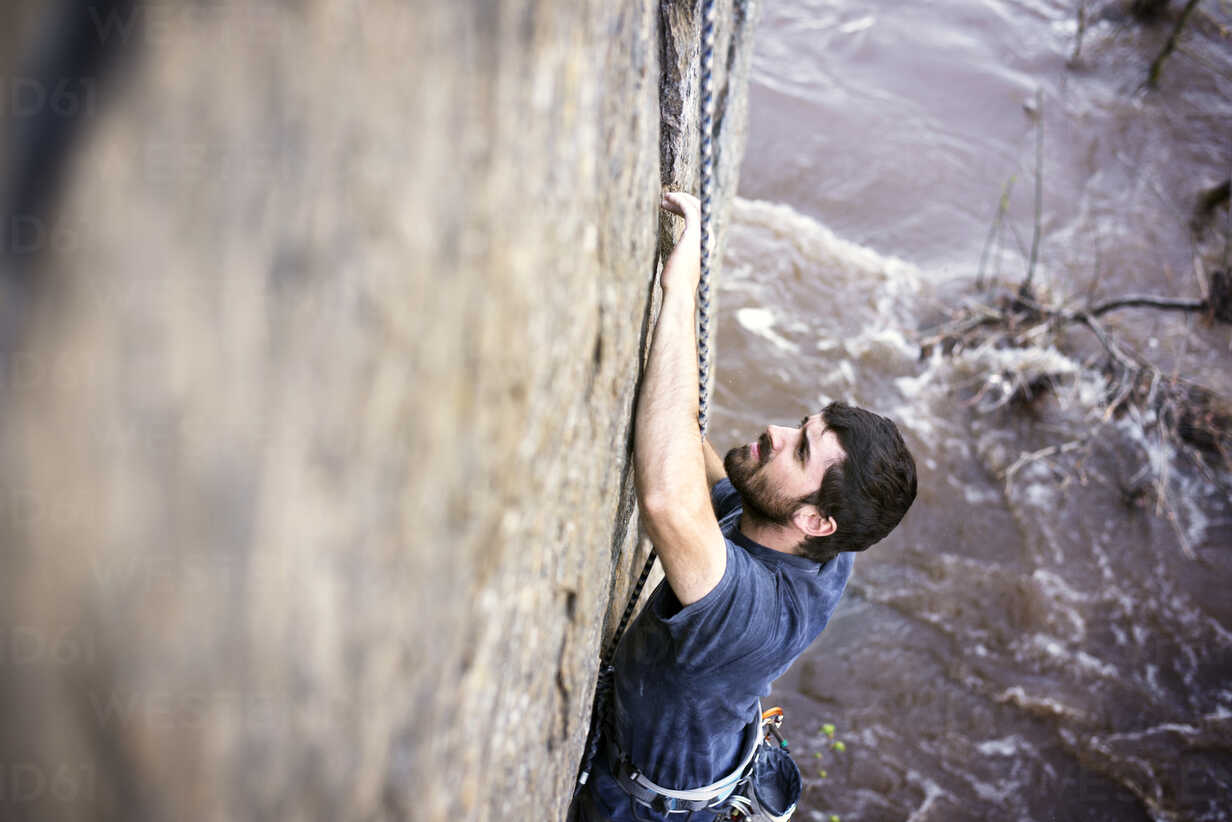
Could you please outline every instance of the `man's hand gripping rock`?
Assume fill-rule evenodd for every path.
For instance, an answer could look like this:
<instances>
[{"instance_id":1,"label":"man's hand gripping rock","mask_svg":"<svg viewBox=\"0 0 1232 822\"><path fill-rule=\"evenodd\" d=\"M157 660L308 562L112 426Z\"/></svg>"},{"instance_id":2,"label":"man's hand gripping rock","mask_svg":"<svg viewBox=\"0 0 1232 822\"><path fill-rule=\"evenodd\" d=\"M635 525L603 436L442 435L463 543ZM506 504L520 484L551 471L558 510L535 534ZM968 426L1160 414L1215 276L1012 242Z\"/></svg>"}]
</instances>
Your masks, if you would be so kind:
<instances>
[{"instance_id":1,"label":"man's hand gripping rock","mask_svg":"<svg viewBox=\"0 0 1232 822\"><path fill-rule=\"evenodd\" d=\"M700 257L701 225L700 204L697 198L684 192L668 192L663 196L661 207L668 212L684 218L685 222L684 230L662 271L661 284L665 294L670 291L695 292L700 279Z\"/></svg>"}]
</instances>

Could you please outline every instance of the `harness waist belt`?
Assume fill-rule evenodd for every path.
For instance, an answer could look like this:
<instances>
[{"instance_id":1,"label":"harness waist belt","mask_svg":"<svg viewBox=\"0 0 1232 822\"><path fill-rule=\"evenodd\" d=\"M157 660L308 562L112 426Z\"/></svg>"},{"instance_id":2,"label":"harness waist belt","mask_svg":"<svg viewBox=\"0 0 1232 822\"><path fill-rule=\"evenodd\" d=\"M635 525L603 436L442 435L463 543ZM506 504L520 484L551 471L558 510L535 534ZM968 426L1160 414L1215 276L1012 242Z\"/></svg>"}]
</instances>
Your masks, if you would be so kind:
<instances>
[{"instance_id":1,"label":"harness waist belt","mask_svg":"<svg viewBox=\"0 0 1232 822\"><path fill-rule=\"evenodd\" d=\"M622 789L636 800L660 812L700 810L727 799L735 789L753 761L761 742L761 704L758 700L756 719L746 727L744 734L749 738L745 753L737 767L726 776L709 785L694 789L676 790L657 785L637 769L620 749L613 738L614 734L605 734L607 759L613 776Z\"/></svg>"}]
</instances>

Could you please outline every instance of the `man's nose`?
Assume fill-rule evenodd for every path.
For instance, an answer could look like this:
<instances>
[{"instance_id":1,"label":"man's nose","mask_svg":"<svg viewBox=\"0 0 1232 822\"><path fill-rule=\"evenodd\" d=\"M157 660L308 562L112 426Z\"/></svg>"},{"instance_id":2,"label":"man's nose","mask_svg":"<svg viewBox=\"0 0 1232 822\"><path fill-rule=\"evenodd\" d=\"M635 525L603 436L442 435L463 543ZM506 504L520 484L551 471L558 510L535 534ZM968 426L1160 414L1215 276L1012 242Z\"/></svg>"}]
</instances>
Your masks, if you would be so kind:
<instances>
[{"instance_id":1,"label":"man's nose","mask_svg":"<svg viewBox=\"0 0 1232 822\"><path fill-rule=\"evenodd\" d=\"M785 433L787 429L783 427L774 425L768 425L767 432L770 439L773 451L777 452L785 441Z\"/></svg>"}]
</instances>

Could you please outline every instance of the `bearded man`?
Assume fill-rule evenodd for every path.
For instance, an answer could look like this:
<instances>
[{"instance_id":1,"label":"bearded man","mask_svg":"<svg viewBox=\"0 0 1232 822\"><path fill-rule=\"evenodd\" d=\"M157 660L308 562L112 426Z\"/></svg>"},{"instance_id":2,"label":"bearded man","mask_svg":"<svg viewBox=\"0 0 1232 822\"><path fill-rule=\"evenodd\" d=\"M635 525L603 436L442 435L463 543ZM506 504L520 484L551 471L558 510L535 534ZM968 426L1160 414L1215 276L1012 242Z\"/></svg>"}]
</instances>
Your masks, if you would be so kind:
<instances>
[{"instance_id":1,"label":"bearded man","mask_svg":"<svg viewBox=\"0 0 1232 822\"><path fill-rule=\"evenodd\" d=\"M803 418L797 427L769 425L754 441L729 451L723 461L697 429L695 294L700 276L700 213L695 197L670 192L661 207L685 219L685 228L661 275L662 303L637 404L634 455L641 520L662 561L665 577L624 637L615 655L611 720L590 778L573 805L574 818L590 821L665 820L708 822L724 815L761 738L759 698L823 630L838 602L852 571L853 555L885 537L900 521L916 496L915 464L893 422L869 411L836 402Z\"/></svg>"}]
</instances>

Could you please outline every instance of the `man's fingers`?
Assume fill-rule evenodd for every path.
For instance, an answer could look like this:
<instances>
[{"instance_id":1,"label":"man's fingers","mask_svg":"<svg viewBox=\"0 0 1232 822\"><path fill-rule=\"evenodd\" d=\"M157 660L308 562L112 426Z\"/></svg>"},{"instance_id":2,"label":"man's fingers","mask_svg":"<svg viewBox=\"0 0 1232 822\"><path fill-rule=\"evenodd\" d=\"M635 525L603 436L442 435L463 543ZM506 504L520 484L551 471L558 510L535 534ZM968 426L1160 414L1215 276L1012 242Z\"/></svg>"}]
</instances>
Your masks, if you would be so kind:
<instances>
[{"instance_id":1,"label":"man's fingers","mask_svg":"<svg viewBox=\"0 0 1232 822\"><path fill-rule=\"evenodd\" d=\"M687 216L687 207L680 199L669 193L665 195L662 201L662 207L669 212L682 216Z\"/></svg>"},{"instance_id":2,"label":"man's fingers","mask_svg":"<svg viewBox=\"0 0 1232 822\"><path fill-rule=\"evenodd\" d=\"M665 210L687 219L697 216L699 212L699 201L691 195L683 192L668 192L663 197L661 205Z\"/></svg>"},{"instance_id":3,"label":"man's fingers","mask_svg":"<svg viewBox=\"0 0 1232 822\"><path fill-rule=\"evenodd\" d=\"M661 202L661 208L671 213L683 216L685 215L680 205L665 195Z\"/></svg>"}]
</instances>

